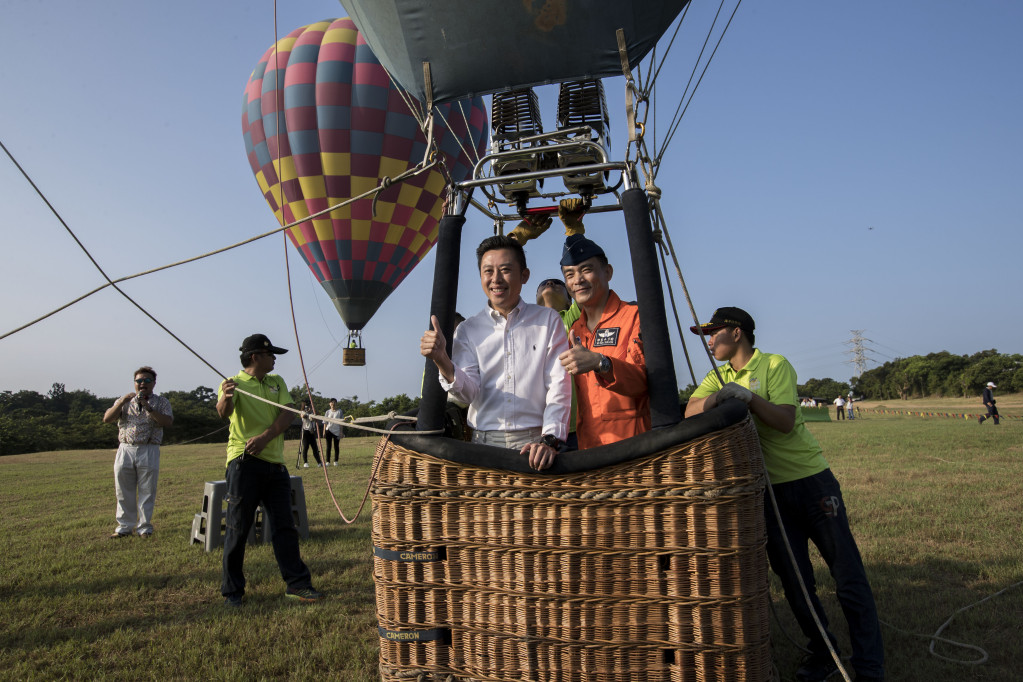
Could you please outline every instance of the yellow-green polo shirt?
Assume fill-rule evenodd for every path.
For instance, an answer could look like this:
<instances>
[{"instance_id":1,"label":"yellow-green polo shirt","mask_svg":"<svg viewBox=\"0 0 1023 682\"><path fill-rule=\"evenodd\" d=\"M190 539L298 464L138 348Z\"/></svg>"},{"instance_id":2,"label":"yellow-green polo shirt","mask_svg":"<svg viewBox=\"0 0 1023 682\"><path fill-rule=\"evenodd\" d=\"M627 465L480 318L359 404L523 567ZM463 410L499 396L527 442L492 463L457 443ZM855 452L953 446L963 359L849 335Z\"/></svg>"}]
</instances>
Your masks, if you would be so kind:
<instances>
[{"instance_id":1,"label":"yellow-green polo shirt","mask_svg":"<svg viewBox=\"0 0 1023 682\"><path fill-rule=\"evenodd\" d=\"M828 468L819 443L807 429L797 401L797 375L791 364L782 355L762 353L757 349L749 361L741 370L735 371L728 362L718 368L725 383L734 382L749 389L755 394L776 405L790 405L796 408L794 428L787 434L763 424L757 416L753 417L765 459L765 465L773 484L783 483L811 476ZM704 398L719 390L722 386L712 370L693 394L691 398Z\"/></svg>"},{"instance_id":2,"label":"yellow-green polo shirt","mask_svg":"<svg viewBox=\"0 0 1023 682\"><path fill-rule=\"evenodd\" d=\"M571 335L571 327L581 316L581 310L576 302L573 300L569 308L563 311L559 311L559 315L563 322L566 332L569 336L570 347L572 346ZM574 381L572 387L571 407L568 432L573 434L576 430L577 412L577 400Z\"/></svg>"},{"instance_id":3,"label":"yellow-green polo shirt","mask_svg":"<svg viewBox=\"0 0 1023 682\"><path fill-rule=\"evenodd\" d=\"M234 409L230 418L229 437L227 448L227 462L243 454L246 442L251 438L264 432L277 418L281 409L236 391L234 395ZM289 405L293 402L285 382L279 375L267 374L261 381L243 371L231 378L238 384L238 389L281 405ZM282 433L270 441L257 457L272 463L284 464L284 434ZM221 388L218 392L218 401L222 393Z\"/></svg>"}]
</instances>

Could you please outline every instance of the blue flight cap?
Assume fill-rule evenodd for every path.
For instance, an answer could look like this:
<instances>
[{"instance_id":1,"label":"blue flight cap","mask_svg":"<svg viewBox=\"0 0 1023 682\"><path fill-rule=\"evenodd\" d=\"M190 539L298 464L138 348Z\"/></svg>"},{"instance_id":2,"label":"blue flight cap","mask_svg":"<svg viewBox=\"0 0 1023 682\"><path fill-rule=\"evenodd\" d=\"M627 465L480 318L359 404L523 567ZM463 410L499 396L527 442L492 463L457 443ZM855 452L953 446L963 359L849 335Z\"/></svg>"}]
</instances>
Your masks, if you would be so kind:
<instances>
[{"instance_id":1,"label":"blue flight cap","mask_svg":"<svg viewBox=\"0 0 1023 682\"><path fill-rule=\"evenodd\" d=\"M560 262L560 266L572 266L577 265L591 258L598 256L606 260L606 255L601 247L581 234L567 236L563 250L563 256Z\"/></svg>"}]
</instances>

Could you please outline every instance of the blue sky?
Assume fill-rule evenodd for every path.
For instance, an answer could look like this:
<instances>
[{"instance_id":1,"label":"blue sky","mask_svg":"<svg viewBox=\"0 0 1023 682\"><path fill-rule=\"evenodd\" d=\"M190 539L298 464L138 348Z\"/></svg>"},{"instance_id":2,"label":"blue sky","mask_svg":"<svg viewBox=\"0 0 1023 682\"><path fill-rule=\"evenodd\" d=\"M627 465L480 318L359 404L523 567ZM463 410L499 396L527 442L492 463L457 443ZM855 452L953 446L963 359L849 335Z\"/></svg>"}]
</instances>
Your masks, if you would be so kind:
<instances>
[{"instance_id":1,"label":"blue sky","mask_svg":"<svg viewBox=\"0 0 1023 682\"><path fill-rule=\"evenodd\" d=\"M704 318L720 305L740 305L756 317L758 346L790 357L800 377L850 378L849 330L863 329L878 360L944 350L1023 352L1023 323L1014 299L1023 282L1017 259L1023 245L1018 197L1023 183L1022 81L1023 6L1016 2L793 2L743 3L669 148L658 181L671 234L698 313ZM0 137L110 275L118 277L205 252L275 228L246 161L240 125L243 88L252 69L274 38L273 2L240 3L4 0L0 36L7 57L0 63ZM54 381L109 397L130 390L131 371L141 363L155 366L162 390L215 386L220 378L109 288L0 344L0 389L46 391ZM259 330L292 352L278 360L278 370L291 385L302 382L285 281L283 237L277 236L218 256L126 283L124 289L223 373L234 374L241 338ZM422 365L417 342L427 319L434 257L429 255L382 307L365 330L367 367L343 369L336 345L346 332L332 305L292 247L288 246L298 329L310 382L321 394L375 399L419 392ZM104 282L7 158L0 158L4 263L0 271L0 333L8 331ZM695 0L692 26L658 81L658 123L665 125L693 63L694 44L715 5ZM635 296L620 214L588 218L589 235L604 246L616 267L613 285L626 300ZM459 311L472 314L484 304L471 251L493 228L489 221L471 212L464 233ZM334 1L279 2L278 33L345 12ZM561 240L555 230L527 247L533 283L557 274ZM606 79L615 158L624 152L623 78ZM552 127L554 87L541 92L546 126ZM679 343L674 341L680 386L690 382ZM686 333L699 377L710 368Z\"/></svg>"}]
</instances>

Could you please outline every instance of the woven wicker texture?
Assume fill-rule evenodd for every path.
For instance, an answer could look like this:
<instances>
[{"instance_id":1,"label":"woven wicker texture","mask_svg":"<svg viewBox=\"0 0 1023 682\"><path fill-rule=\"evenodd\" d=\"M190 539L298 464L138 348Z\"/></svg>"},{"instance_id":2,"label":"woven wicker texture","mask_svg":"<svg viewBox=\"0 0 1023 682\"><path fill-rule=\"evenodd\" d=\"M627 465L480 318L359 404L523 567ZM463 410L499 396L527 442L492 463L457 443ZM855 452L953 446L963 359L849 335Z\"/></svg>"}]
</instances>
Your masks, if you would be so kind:
<instances>
[{"instance_id":1,"label":"woven wicker texture","mask_svg":"<svg viewBox=\"0 0 1023 682\"><path fill-rule=\"evenodd\" d=\"M749 417L742 422L645 458L598 470L564 476L529 475L458 465L380 441L378 476L372 489L373 509L374 573L381 639L380 668L384 682L417 680L424 682L511 681L562 682L692 682L772 679L768 615L769 602L763 514L764 479L759 440Z\"/></svg>"}]
</instances>

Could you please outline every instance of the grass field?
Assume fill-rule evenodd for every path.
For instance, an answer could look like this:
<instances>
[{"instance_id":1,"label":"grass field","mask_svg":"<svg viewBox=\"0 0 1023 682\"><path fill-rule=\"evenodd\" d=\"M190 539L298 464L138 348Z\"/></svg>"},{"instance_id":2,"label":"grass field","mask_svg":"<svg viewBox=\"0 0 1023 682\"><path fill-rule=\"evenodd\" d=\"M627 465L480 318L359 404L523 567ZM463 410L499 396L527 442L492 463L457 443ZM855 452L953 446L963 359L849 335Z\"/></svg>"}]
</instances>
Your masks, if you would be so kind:
<instances>
[{"instance_id":1,"label":"grass field","mask_svg":"<svg viewBox=\"0 0 1023 682\"><path fill-rule=\"evenodd\" d=\"M250 547L246 557L247 601L242 611L226 610L219 595L220 549L208 554L189 541L192 518L201 505L203 481L223 479L223 446L188 445L163 448L154 539L107 540L114 527L113 450L30 454L0 458L0 505L4 542L0 560L0 666L4 679L219 679L378 680L376 623L372 576L369 504L354 525L343 524L334 508L319 468L302 469L312 536L301 548L317 587L330 595L323 604L305 605L288 602L269 546ZM958 614L942 635L983 648L991 658L983 665L965 666L929 656L927 639L910 633L931 634L957 611L1023 579L1020 488L1023 477L1023 422L1006 420L1000 427L963 420L865 415L852 422L811 424L843 488L855 532L874 587L882 619L899 629L884 627L890 680L1017 680L1023 678L1023 652L1018 633L1023 617L1023 585ZM343 465L327 469L343 511L351 518L365 490L376 439L350 438L344 440ZM772 621L775 658L783 679L789 679L800 653L787 637L801 640L776 585L772 595L778 619ZM821 595L846 654L845 627L824 568L818 574ZM980 654L939 645L936 652L956 658L977 658ZM998 401L1004 413L1023 412L1009 401ZM937 409L898 401L900 409Z\"/></svg>"}]
</instances>

